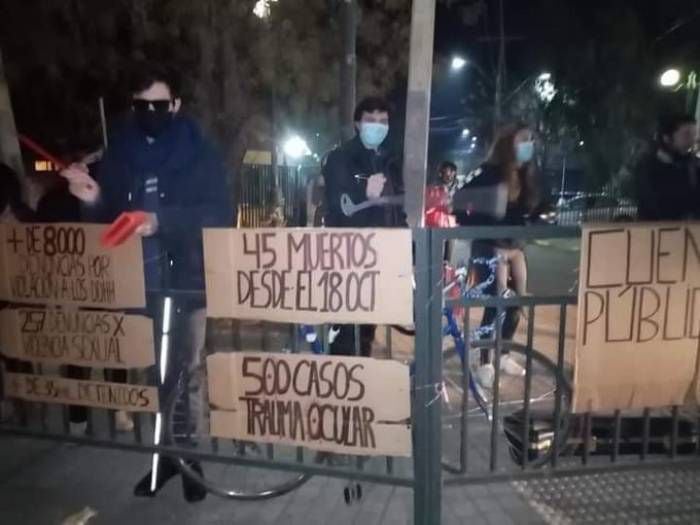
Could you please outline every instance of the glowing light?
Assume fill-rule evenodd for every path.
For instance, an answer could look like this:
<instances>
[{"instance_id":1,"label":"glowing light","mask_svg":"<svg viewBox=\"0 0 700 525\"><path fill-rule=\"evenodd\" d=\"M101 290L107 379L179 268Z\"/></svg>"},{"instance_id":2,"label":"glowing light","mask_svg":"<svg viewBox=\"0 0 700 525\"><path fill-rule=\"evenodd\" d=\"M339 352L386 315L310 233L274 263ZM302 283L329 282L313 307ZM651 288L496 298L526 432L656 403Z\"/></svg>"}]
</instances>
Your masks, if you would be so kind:
<instances>
[{"instance_id":1,"label":"glowing light","mask_svg":"<svg viewBox=\"0 0 700 525\"><path fill-rule=\"evenodd\" d=\"M456 56L452 58L451 63L451 69L456 71L461 69L466 66L467 62L467 60L459 56Z\"/></svg>"},{"instance_id":2,"label":"glowing light","mask_svg":"<svg viewBox=\"0 0 700 525\"><path fill-rule=\"evenodd\" d=\"M680 82L681 78L681 74L679 70L674 68L670 68L662 73L659 78L660 84L664 87L674 87Z\"/></svg>"},{"instance_id":3,"label":"glowing light","mask_svg":"<svg viewBox=\"0 0 700 525\"><path fill-rule=\"evenodd\" d=\"M312 154L305 140L298 135L294 135L289 138L284 142L283 146L283 150L285 154L291 158L296 159L300 158L307 155Z\"/></svg>"}]
</instances>

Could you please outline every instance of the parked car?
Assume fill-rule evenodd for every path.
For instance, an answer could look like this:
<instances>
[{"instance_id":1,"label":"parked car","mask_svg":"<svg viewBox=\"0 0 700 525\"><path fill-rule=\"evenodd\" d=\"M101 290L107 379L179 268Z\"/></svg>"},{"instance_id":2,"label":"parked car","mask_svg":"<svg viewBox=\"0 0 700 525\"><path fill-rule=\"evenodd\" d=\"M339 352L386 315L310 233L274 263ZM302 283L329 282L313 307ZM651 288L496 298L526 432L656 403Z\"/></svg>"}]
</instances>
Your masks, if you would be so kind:
<instances>
[{"instance_id":1,"label":"parked car","mask_svg":"<svg viewBox=\"0 0 700 525\"><path fill-rule=\"evenodd\" d=\"M637 216L637 207L630 199L619 198L605 194L588 194L576 197L563 203L557 207L556 218L556 224L563 225L576 225L588 222L632 222Z\"/></svg>"}]
</instances>

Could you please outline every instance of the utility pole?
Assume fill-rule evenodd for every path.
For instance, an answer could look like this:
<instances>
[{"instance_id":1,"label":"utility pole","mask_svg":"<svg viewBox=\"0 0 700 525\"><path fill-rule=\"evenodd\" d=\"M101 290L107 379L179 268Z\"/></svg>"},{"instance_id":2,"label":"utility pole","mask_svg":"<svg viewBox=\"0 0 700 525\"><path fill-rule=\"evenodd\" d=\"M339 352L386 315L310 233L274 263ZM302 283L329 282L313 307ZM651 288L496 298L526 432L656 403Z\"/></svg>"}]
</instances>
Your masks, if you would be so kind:
<instances>
[{"instance_id":1,"label":"utility pole","mask_svg":"<svg viewBox=\"0 0 700 525\"><path fill-rule=\"evenodd\" d=\"M9 93L9 88L6 80L1 51L0 54L0 161L7 165L20 175L24 175L24 171L16 126Z\"/></svg>"},{"instance_id":2,"label":"utility pole","mask_svg":"<svg viewBox=\"0 0 700 525\"><path fill-rule=\"evenodd\" d=\"M340 9L340 14L343 36L343 43L342 58L340 70L340 106L339 110L340 122L340 140L345 141L351 139L354 135L353 113L356 102L356 62L357 14L357 0L343 0Z\"/></svg>"},{"instance_id":3,"label":"utility pole","mask_svg":"<svg viewBox=\"0 0 700 525\"><path fill-rule=\"evenodd\" d=\"M405 190L405 201L404 205L409 227L423 227L424 198L427 178L427 158L431 89L433 57L433 47L435 16L435 0L413 1L412 9L408 86L404 143L403 173Z\"/></svg>"},{"instance_id":4,"label":"utility pole","mask_svg":"<svg viewBox=\"0 0 700 525\"><path fill-rule=\"evenodd\" d=\"M403 172L405 191L405 208L409 226L421 228L424 223L424 204L427 173L427 160L436 0L413 0L412 7L409 67L404 144ZM439 524L441 520L442 483L441 464L441 403L433 401L435 394L431 389L424 388L416 391L414 439L414 474L416 482L414 489L414 522L423 525ZM417 333L423 343L416 342L416 385L442 384L442 362L440 353L432 351L430 325L424 310L417 318ZM422 271L427 271L432 263L429 254L416 250L416 265ZM430 297L430 285L419 279L418 296ZM417 239L430 239L430 230L420 229L416 231ZM428 274L428 283L432 283L431 279Z\"/></svg>"}]
</instances>

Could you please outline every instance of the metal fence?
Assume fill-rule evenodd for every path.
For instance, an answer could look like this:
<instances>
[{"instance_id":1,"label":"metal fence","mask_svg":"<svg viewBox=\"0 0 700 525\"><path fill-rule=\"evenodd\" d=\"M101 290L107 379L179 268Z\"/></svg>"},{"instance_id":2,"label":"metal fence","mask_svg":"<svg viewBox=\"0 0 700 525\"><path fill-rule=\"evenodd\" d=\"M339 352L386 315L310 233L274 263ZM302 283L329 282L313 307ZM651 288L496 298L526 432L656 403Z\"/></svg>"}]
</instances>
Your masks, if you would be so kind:
<instances>
[{"instance_id":1,"label":"metal fence","mask_svg":"<svg viewBox=\"0 0 700 525\"><path fill-rule=\"evenodd\" d=\"M414 229L416 291L415 338L388 328L379 331L374 355L413 362L412 410L413 458L380 457L350 459L294 447L231 442L227 440L204 438L189 443L161 442L154 438L158 420L146 414L136 415L133 432L117 433L111 411L90 408L88 434L76 435L70 427L67 407L15 401L16 419L0 424L0 433L79 443L87 445L207 461L207 478L250 484L249 494L262 499L297 487L313 474L408 487L414 490L414 521L421 524L440 523L442 491L459 485L501 482L543 476L572 475L609 469L633 469L695 461L699 458L698 413L675 407L658 411L645 410L640 414L570 415L576 297L567 291L520 297L492 297L443 299L444 243L480 239L517 238L529 246L535 239L570 239L579 236L577 228L543 227L519 228L466 228L443 230ZM262 348L273 351L303 352L309 350L292 325L243 326L239 339L233 338L231 323L210 321L209 352ZM479 339L470 337L484 307L496 308L498 327L508 309L516 309L523 315L514 338L506 341L497 328L490 337ZM496 377L486 398L486 409L478 404L471 383L482 349L490 350ZM453 336L445 336L445 307L452 310L461 308L458 325L467 342L466 359L455 358ZM526 369L526 375L508 379L499 369L506 349ZM148 374L131 372L130 383L149 383ZM327 342L327 329L319 329L323 342ZM61 373L45 366L38 372ZM277 487L281 490L262 492L263 487Z\"/></svg>"},{"instance_id":2,"label":"metal fence","mask_svg":"<svg viewBox=\"0 0 700 525\"><path fill-rule=\"evenodd\" d=\"M241 192L239 203L240 226L245 227L278 226L282 225L295 226L306 226L306 194L308 181L315 169L311 167L291 166L279 166L276 173L271 165L251 165L247 164L242 167L240 184Z\"/></svg>"}]
</instances>

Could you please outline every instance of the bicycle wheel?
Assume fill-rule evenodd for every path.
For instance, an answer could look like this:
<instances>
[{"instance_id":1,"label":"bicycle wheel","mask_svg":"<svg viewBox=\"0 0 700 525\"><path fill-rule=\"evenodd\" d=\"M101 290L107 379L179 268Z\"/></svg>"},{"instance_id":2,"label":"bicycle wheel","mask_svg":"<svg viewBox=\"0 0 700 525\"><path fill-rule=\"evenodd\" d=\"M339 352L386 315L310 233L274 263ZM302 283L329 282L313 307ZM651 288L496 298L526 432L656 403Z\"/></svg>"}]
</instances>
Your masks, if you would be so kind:
<instances>
[{"instance_id":1,"label":"bicycle wheel","mask_svg":"<svg viewBox=\"0 0 700 525\"><path fill-rule=\"evenodd\" d=\"M183 474L203 486L207 491L220 497L238 500L261 500L283 495L297 488L310 479L310 475L271 468L273 461L295 462L297 448L213 438L209 435L208 420L209 409L200 393L204 369L203 366L193 372L181 374L166 403L164 420L165 443L172 446L216 454L229 461L225 462L208 461L203 467L203 473L183 458L176 458L176 463ZM236 464L234 460L270 463L270 467ZM194 401L198 396L201 402Z\"/></svg>"},{"instance_id":2,"label":"bicycle wheel","mask_svg":"<svg viewBox=\"0 0 700 525\"><path fill-rule=\"evenodd\" d=\"M510 456L518 465L522 465L526 454L528 465L536 467L546 464L556 449L559 454L563 452L569 433L572 391L569 381L551 360L539 352L514 343L504 342L503 346L509 349L508 358L526 368L528 353L531 357L530 372L527 377L509 375L501 371L497 390L494 385L479 386L473 379L468 395L466 410L463 401L464 386L469 386L462 373L462 360L453 347L443 353L443 377L447 394L443 404L443 430L448 445L458 443L461 455L464 448L464 440L468 440L469 450L483 449L477 456L488 457L490 453L491 424L497 424L507 439L498 442L499 451L505 445ZM464 435L463 413L468 419L468 433ZM484 347L493 346L494 342L484 341ZM561 394L557 404L557 388ZM528 407L527 421L525 417L526 403ZM495 421L488 420L491 413ZM498 403L493 402L497 393Z\"/></svg>"}]
</instances>

